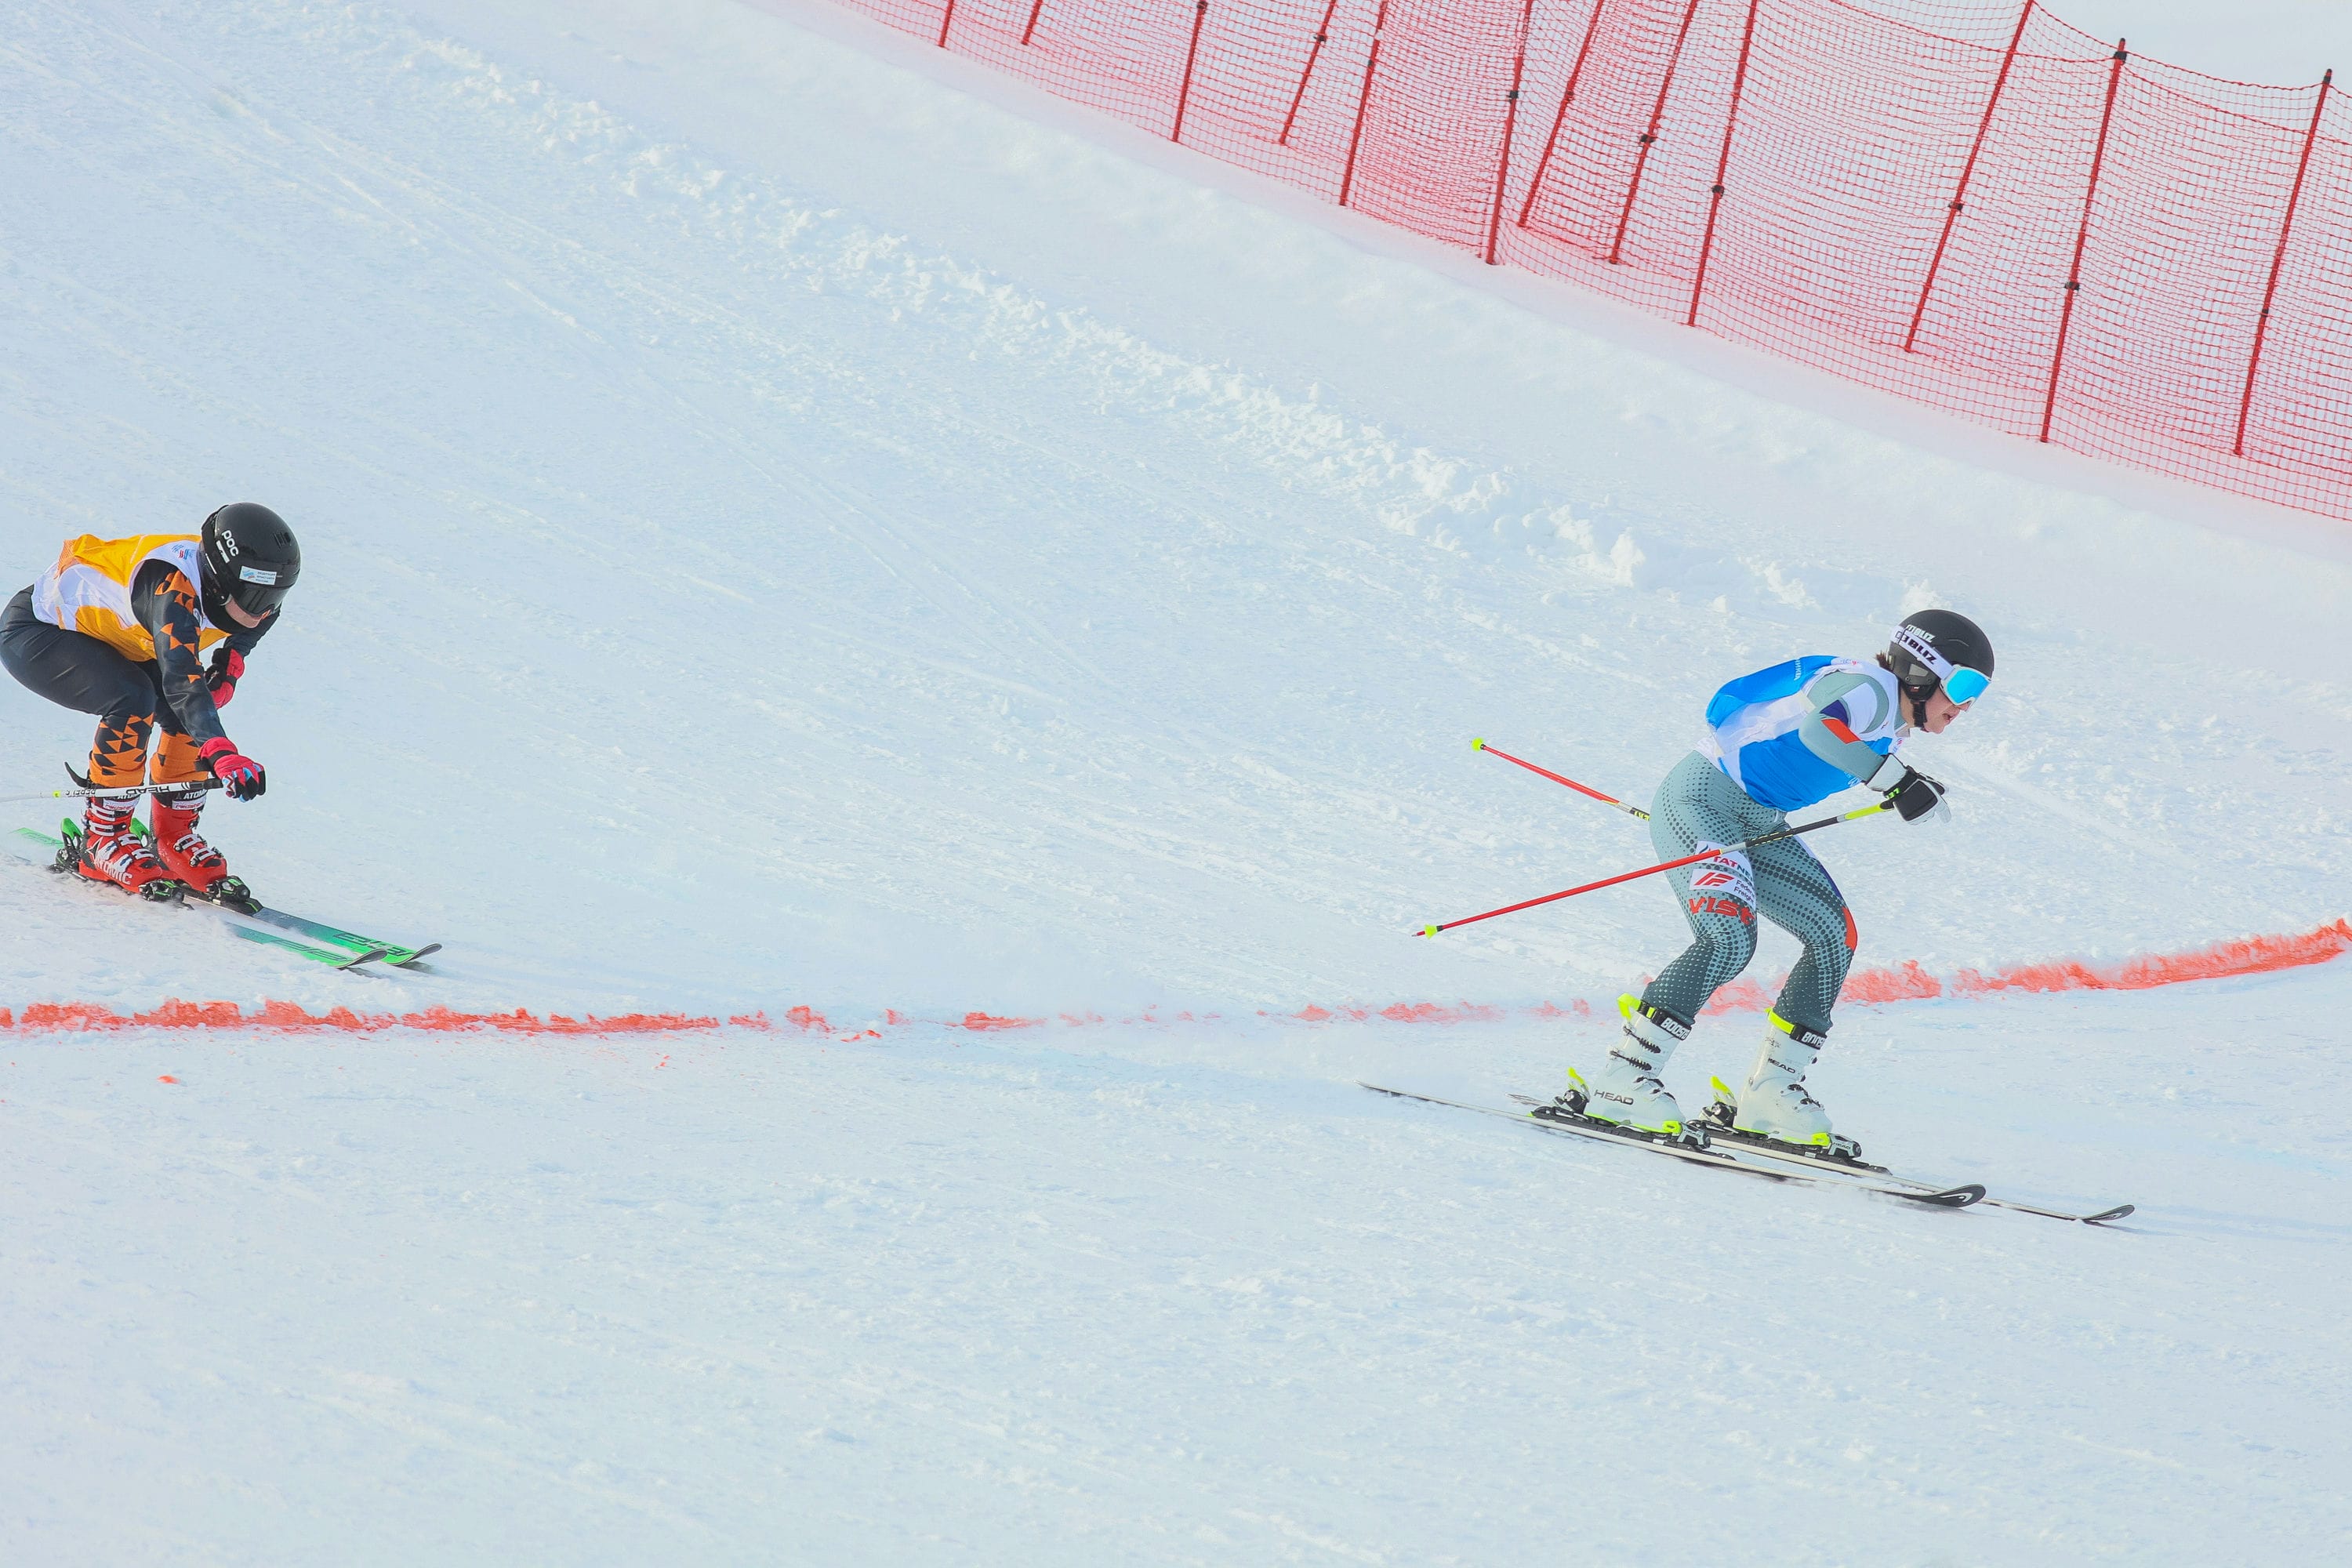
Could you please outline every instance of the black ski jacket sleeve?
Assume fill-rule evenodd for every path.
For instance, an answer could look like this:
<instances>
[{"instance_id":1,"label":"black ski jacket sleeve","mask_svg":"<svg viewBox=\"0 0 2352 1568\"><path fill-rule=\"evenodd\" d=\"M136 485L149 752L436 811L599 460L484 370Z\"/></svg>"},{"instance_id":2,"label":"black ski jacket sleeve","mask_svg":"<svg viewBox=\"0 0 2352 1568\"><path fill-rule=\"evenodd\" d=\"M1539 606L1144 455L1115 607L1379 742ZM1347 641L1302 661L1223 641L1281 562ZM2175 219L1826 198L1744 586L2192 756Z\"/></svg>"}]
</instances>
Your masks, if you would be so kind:
<instances>
[{"instance_id":1,"label":"black ski jacket sleeve","mask_svg":"<svg viewBox=\"0 0 2352 1568\"><path fill-rule=\"evenodd\" d=\"M134 579L131 598L132 615L152 637L160 684L177 729L201 745L225 735L202 658L200 635L204 623L196 592L184 573L163 561L151 561L142 567ZM233 627L226 642L215 646L215 661L224 659L223 648L247 656L275 622L278 611L273 609L257 628Z\"/></svg>"}]
</instances>

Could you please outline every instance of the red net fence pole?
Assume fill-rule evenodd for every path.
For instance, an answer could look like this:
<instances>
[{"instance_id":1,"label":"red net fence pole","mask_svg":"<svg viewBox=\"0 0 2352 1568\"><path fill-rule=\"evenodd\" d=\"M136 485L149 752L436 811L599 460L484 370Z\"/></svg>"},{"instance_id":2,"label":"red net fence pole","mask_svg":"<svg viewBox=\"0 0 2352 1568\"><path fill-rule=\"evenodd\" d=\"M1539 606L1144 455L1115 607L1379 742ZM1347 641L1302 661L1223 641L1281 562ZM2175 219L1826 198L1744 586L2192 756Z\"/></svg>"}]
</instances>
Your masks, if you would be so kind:
<instances>
[{"instance_id":1,"label":"red net fence pole","mask_svg":"<svg viewBox=\"0 0 2352 1568\"><path fill-rule=\"evenodd\" d=\"M2081 287L2082 261L2084 255L2118 88L2128 54L2126 41L2119 40L2115 52L2084 200L2082 217L2074 243L2043 405L2039 439L2045 443L2049 441L2069 331Z\"/></svg>"},{"instance_id":2,"label":"red net fence pole","mask_svg":"<svg viewBox=\"0 0 2352 1568\"><path fill-rule=\"evenodd\" d=\"M1695 326L1727 177L1731 147L1750 56L1759 0L1750 0L1731 90L1731 96L1715 179L1712 184L1705 231L1702 238L1685 324Z\"/></svg>"},{"instance_id":3,"label":"red net fence pole","mask_svg":"<svg viewBox=\"0 0 2352 1568\"><path fill-rule=\"evenodd\" d=\"M1347 157L1340 182L1337 205L1345 207L1349 205L1361 140L1365 116L1370 104L1379 64L1388 8L1386 0L1382 0L1373 24L1370 52L1349 139Z\"/></svg>"},{"instance_id":4,"label":"red net fence pole","mask_svg":"<svg viewBox=\"0 0 2352 1568\"><path fill-rule=\"evenodd\" d=\"M1527 37L1532 23L1534 0L1528 0L1522 17L1518 45L1514 54L1511 85L1506 96L1507 102L1501 151L1498 160L1487 228L1484 259L1487 265L1497 265L1496 254L1504 195L1508 181L1510 156L1515 134L1517 108L1524 79Z\"/></svg>"},{"instance_id":5,"label":"red net fence pole","mask_svg":"<svg viewBox=\"0 0 2352 1568\"><path fill-rule=\"evenodd\" d=\"M1192 26L1170 139L1181 144L1186 110L1189 104L1201 34L1209 7L1209 0L1195 0Z\"/></svg>"},{"instance_id":6,"label":"red net fence pole","mask_svg":"<svg viewBox=\"0 0 2352 1568\"><path fill-rule=\"evenodd\" d=\"M1559 109L1517 221L1518 227L1527 227L1536 195L1542 187L1570 110L1575 100L1578 81L1590 57L1594 37L1607 5L1607 0L1595 0L1589 13L1575 59L1560 98Z\"/></svg>"},{"instance_id":7,"label":"red net fence pole","mask_svg":"<svg viewBox=\"0 0 2352 1568\"><path fill-rule=\"evenodd\" d=\"M2281 227L2278 243L2267 279L2250 355L2232 447L2233 456L2243 456L2246 428L2263 345L2295 215L2303 193L2332 83L2332 68L2323 74Z\"/></svg>"},{"instance_id":8,"label":"red net fence pole","mask_svg":"<svg viewBox=\"0 0 2352 1568\"><path fill-rule=\"evenodd\" d=\"M1657 97L1645 129L1639 138L1639 148L1608 256L1611 265L1622 264L1624 240L1653 150L1658 141L1666 106L1695 16L1702 0L1690 0L1661 78Z\"/></svg>"},{"instance_id":9,"label":"red net fence pole","mask_svg":"<svg viewBox=\"0 0 2352 1568\"><path fill-rule=\"evenodd\" d=\"M1076 103L1432 240L2013 435L2231 492L2352 518L2352 105L2326 81L2293 89L2228 81L2134 55L2068 26L2042 0L837 0L849 8Z\"/></svg>"},{"instance_id":10,"label":"red net fence pole","mask_svg":"<svg viewBox=\"0 0 2352 1568\"><path fill-rule=\"evenodd\" d=\"M1964 210L1968 188L1983 149L1983 145L2016 58L2017 51L2033 15L2035 0L2025 0L1986 102L1986 107L1958 182L1905 339L1905 353L1914 352L1920 324L1950 241L1952 228Z\"/></svg>"},{"instance_id":11,"label":"red net fence pole","mask_svg":"<svg viewBox=\"0 0 2352 1568\"><path fill-rule=\"evenodd\" d=\"M1332 16L1336 12L1339 0L1327 0L1321 21L1318 25L1280 132L1276 140L1279 145L1287 145L1316 65L1324 45L1328 42Z\"/></svg>"}]
</instances>

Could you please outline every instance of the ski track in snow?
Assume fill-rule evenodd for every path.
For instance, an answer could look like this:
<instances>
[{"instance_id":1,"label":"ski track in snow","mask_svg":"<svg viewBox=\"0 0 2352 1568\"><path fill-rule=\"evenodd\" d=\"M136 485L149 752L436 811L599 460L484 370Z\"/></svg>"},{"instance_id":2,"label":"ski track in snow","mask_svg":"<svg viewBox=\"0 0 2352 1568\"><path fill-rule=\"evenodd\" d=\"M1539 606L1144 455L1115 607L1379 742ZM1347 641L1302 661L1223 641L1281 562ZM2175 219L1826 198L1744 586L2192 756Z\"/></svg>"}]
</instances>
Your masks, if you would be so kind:
<instances>
[{"instance_id":1,"label":"ski track in snow","mask_svg":"<svg viewBox=\"0 0 2352 1568\"><path fill-rule=\"evenodd\" d=\"M2141 1202L2144 1214L2108 1233L1993 1212L1927 1213L1855 1194L1778 1189L1377 1098L1314 1073L1435 1077L1420 1031L1333 1026L1288 1077L1266 1074L1251 1028L1203 1038L1131 1029L1082 1056L1017 1036L850 1047L734 1039L548 1040L518 1051L436 1036L194 1043L155 1035L11 1042L3 1109L21 1161L10 1205L13 1422L0 1435L7 1525L21 1539L296 1559L498 1561L1488 1562L1528 1553L1614 1468L1618 1504L1577 1521L1580 1561L1672 1562L1649 1520L1739 1518L1710 1552L1725 1563L1778 1563L1796 1537L1832 1563L2266 1562L2351 1527L2335 1323L2347 1247L2333 1039L2305 1020L2344 1005L2350 970L2236 992L2226 1013L2138 995L1927 1005L1895 1042L1863 1022L1822 1077L1846 1118L1942 1174L2045 1203ZM1436 1084L1486 1100L1550 1070L1549 1042L1522 1030ZM2040 1064L2032 1097L1986 1068L1988 1032ZM2237 1071L2236 1027L2267 1041L2258 1086Z\"/></svg>"},{"instance_id":2,"label":"ski track in snow","mask_svg":"<svg viewBox=\"0 0 2352 1568\"><path fill-rule=\"evenodd\" d=\"M1982 615L2001 647L2000 679L1919 759L1955 785L1957 821L1920 832L1879 820L1812 839L1857 907L1865 967L1914 962L1940 977L2064 959L2111 968L2260 933L2310 932L2344 918L2352 550L2181 492L2135 504L1777 405L1657 356L1676 339L1467 288L1442 259L1250 204L1182 157L1023 98L944 89L876 30L719 0L0 0L0 553L29 579L65 535L186 526L221 500L263 500L293 520L306 571L227 715L273 788L206 823L275 903L411 942L444 941L432 973L339 974L0 858L0 1005L71 1002L136 1016L170 997L321 1014L766 1014L777 1026L583 1038L528 1030L0 1032L0 1558L61 1562L1494 1562L1570 1539L1600 1563L2276 1562L2347 1540L2345 1138L2333 1108L2349 971L2341 963L2137 993L1948 997L1848 1010L1814 1079L1843 1126L1899 1165L2056 1205L2137 1203L2112 1234L1685 1171L1375 1098L1368 1079L1495 1102L1602 1048L1610 1014L1528 1017L1539 999L1600 999L1664 961L1685 939L1654 885L1418 942L1442 920L1647 862L1636 826L1469 751L1481 735L1629 798L1668 768L1712 686L1801 651L1860 650L1903 611L1946 601ZM0 773L40 788L89 723L0 684ZM1745 1069L1749 1015L1709 1019L1674 1067L1694 1090ZM1401 1000L1476 998L1503 1016L1475 1031L1351 1017ZM933 1020L1070 1016L1086 1029L878 1028L890 1006Z\"/></svg>"}]
</instances>

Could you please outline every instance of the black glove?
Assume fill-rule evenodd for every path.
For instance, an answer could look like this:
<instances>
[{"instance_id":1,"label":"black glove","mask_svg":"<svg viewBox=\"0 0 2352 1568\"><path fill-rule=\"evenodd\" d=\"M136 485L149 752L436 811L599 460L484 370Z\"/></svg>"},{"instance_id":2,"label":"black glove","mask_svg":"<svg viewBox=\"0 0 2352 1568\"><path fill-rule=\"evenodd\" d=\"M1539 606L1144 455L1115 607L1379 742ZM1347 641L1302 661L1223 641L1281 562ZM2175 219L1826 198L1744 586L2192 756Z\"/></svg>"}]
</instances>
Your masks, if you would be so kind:
<instances>
[{"instance_id":1,"label":"black glove","mask_svg":"<svg viewBox=\"0 0 2352 1568\"><path fill-rule=\"evenodd\" d=\"M1886 798L1906 822L1916 822L1931 816L1948 816L1948 809L1944 804L1945 787L1930 777L1916 771L1908 771L1901 783L1886 793Z\"/></svg>"}]
</instances>

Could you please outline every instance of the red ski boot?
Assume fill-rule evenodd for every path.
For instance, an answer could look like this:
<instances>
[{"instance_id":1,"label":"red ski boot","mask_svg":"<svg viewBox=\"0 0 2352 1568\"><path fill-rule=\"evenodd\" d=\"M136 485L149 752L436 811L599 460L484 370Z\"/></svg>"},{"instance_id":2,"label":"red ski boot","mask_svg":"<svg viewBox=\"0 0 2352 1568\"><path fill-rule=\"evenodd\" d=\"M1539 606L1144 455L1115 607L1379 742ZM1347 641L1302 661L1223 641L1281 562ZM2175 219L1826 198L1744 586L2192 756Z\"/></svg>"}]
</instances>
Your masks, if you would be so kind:
<instances>
[{"instance_id":1,"label":"red ski boot","mask_svg":"<svg viewBox=\"0 0 2352 1568\"><path fill-rule=\"evenodd\" d=\"M92 797L87 801L82 831L69 847L74 869L89 880L108 883L151 900L164 901L177 898L183 890L173 871L159 860L135 829L135 797Z\"/></svg>"},{"instance_id":2,"label":"red ski boot","mask_svg":"<svg viewBox=\"0 0 2352 1568\"><path fill-rule=\"evenodd\" d=\"M154 855L170 875L184 884L193 896L248 912L257 906L241 879L230 874L225 857L196 832L205 797L195 793L175 800L159 794L153 797L152 808Z\"/></svg>"}]
</instances>

